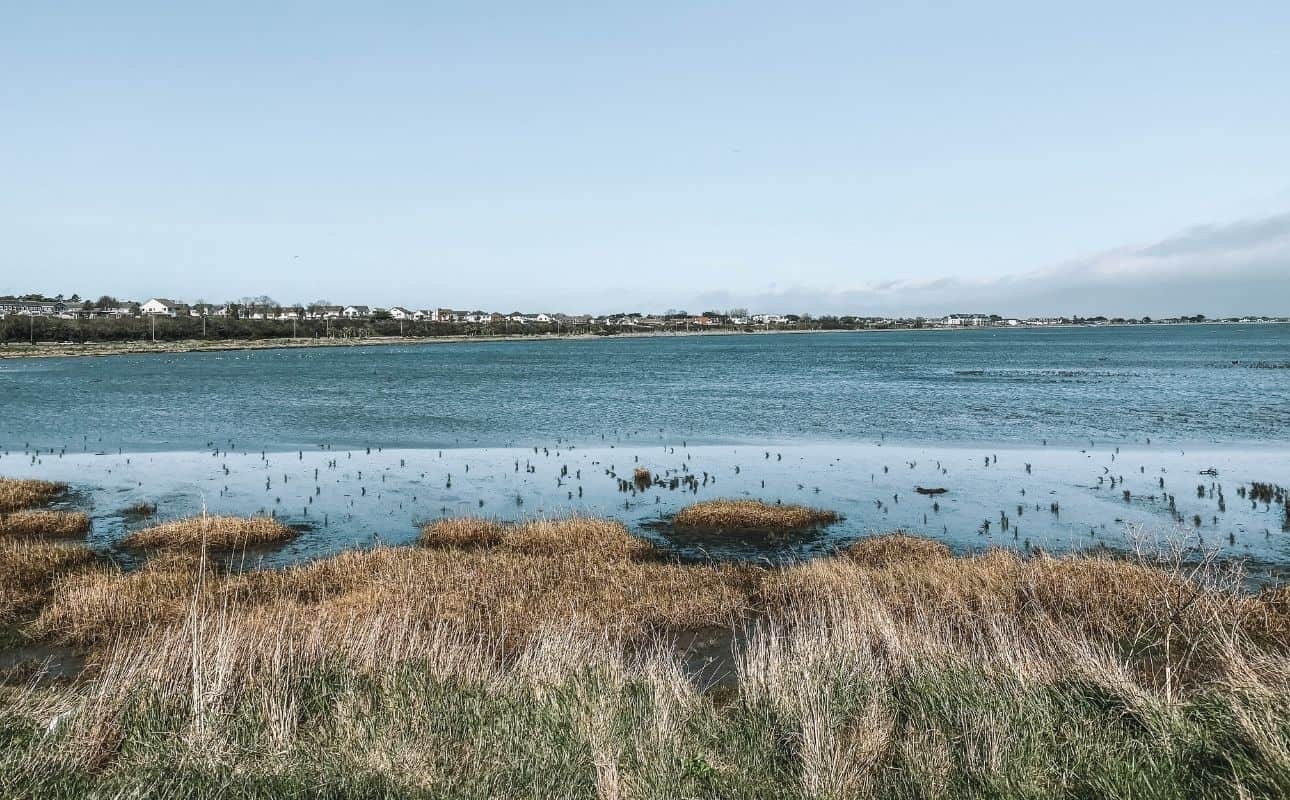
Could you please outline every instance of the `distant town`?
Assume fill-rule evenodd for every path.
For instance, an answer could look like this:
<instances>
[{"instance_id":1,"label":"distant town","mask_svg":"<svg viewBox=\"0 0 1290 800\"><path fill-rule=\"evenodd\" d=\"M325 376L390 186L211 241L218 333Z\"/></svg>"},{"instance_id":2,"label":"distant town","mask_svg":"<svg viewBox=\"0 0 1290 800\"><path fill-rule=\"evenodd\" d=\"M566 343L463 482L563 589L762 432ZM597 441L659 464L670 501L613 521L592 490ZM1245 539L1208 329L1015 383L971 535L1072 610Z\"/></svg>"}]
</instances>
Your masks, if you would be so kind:
<instances>
[{"instance_id":1,"label":"distant town","mask_svg":"<svg viewBox=\"0 0 1290 800\"><path fill-rule=\"evenodd\" d=\"M139 301L103 296L96 299L32 294L0 297L0 316L36 316L68 320L140 317L239 319L264 321L321 320L425 322L468 325L519 325L626 328L737 327L835 323L844 327L885 328L1047 326L1081 324L1157 324L1211 322L1286 322L1290 317L1248 316L1211 319L1199 314L1164 318L1087 316L1051 317L1012 317L989 313L951 313L937 317L891 317L862 315L818 315L790 313L749 313L748 309L709 310L693 314L679 309L660 314L628 312L599 315L576 315L554 312L507 312L437 308L385 307L335 304L322 300L307 304L280 304L265 296L218 304L181 302L161 297Z\"/></svg>"},{"instance_id":2,"label":"distant town","mask_svg":"<svg viewBox=\"0 0 1290 800\"><path fill-rule=\"evenodd\" d=\"M622 312L598 315L513 310L508 312L445 308L381 307L359 304L339 304L321 300L306 304L281 304L264 295L226 303L182 302L158 296L144 300L124 300L109 296L97 297L29 295L0 297L0 343L69 343L200 340L339 339L394 337L574 335L605 335L725 331L1013 328L1076 325L1153 325L1210 322L1287 322L1289 317L1248 316L1210 319L1200 314L1164 318L1091 316L1015 317L991 313L953 313L932 317L894 317L863 315L813 315L805 313L753 313L743 308L701 311L670 310L664 313Z\"/></svg>"}]
</instances>

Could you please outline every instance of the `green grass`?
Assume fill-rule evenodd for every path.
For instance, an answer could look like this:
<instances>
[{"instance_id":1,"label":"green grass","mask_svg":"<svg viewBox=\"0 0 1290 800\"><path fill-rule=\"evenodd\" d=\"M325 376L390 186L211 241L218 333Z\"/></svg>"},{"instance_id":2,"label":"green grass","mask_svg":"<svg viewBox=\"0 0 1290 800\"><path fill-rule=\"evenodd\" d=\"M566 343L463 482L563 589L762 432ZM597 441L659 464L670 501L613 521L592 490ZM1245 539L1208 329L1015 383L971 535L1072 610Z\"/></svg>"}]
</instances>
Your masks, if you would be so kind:
<instances>
[{"instance_id":1,"label":"green grass","mask_svg":"<svg viewBox=\"0 0 1290 800\"><path fill-rule=\"evenodd\" d=\"M803 706L753 692L738 692L721 704L706 695L684 693L649 671L588 668L555 681L498 685L434 676L425 664L411 662L378 674L362 676L341 666L320 665L285 684L253 685L204 719L188 698L142 691L123 707L103 757L88 762L71 726L53 738L12 710L0 712L0 795L13 798L134 797L461 797L465 798L720 797L781 798L840 797L1104 797L1179 798L1284 797L1290 788L1285 697L1249 697L1236 693L1203 693L1171 707L1141 703L1100 686L1072 682L1034 683L962 665L926 665L890 681L857 680L844 669L806 681L803 691L818 694L825 722L802 714Z\"/></svg>"}]
</instances>

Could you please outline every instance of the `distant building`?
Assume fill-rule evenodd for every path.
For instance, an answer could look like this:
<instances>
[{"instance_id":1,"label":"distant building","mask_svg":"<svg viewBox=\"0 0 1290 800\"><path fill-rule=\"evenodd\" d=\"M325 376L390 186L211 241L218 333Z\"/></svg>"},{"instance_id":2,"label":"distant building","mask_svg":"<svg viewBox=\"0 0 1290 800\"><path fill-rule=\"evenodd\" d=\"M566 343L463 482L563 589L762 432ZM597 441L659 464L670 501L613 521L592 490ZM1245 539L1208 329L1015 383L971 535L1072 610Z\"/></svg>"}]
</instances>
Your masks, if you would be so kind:
<instances>
[{"instance_id":1,"label":"distant building","mask_svg":"<svg viewBox=\"0 0 1290 800\"><path fill-rule=\"evenodd\" d=\"M67 307L62 301L45 298L37 300L28 300L11 297L2 297L0 301L0 315L52 316L65 312Z\"/></svg>"},{"instance_id":2,"label":"distant building","mask_svg":"<svg viewBox=\"0 0 1290 800\"><path fill-rule=\"evenodd\" d=\"M180 314L188 315L188 305L162 298L154 298L141 305L140 312L145 315L176 317Z\"/></svg>"},{"instance_id":3,"label":"distant building","mask_svg":"<svg viewBox=\"0 0 1290 800\"><path fill-rule=\"evenodd\" d=\"M345 307L342 313L343 317L348 319L365 318L372 316L371 308L365 305L359 305L357 306L349 306Z\"/></svg>"},{"instance_id":4,"label":"distant building","mask_svg":"<svg viewBox=\"0 0 1290 800\"><path fill-rule=\"evenodd\" d=\"M989 315L973 314L949 314L941 322L942 325L951 327L974 326L983 326L991 324Z\"/></svg>"}]
</instances>

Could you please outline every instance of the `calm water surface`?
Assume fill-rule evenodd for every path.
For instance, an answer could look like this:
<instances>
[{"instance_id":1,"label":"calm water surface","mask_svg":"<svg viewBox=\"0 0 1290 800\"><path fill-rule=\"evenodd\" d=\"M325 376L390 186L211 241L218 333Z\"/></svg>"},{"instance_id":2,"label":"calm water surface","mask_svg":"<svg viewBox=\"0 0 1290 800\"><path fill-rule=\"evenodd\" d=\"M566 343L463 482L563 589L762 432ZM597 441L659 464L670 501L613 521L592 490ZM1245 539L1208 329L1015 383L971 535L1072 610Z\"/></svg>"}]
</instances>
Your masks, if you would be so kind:
<instances>
[{"instance_id":1,"label":"calm water surface","mask_svg":"<svg viewBox=\"0 0 1290 800\"><path fill-rule=\"evenodd\" d=\"M1209 325L1193 326L763 335L396 346L0 361L0 446L54 448L89 446L107 450L192 450L231 440L253 448L287 449L320 445L403 447L530 445L560 440L591 444L635 434L701 443L836 441L1014 442L1157 441L1216 444L1283 443L1290 441L1290 325Z\"/></svg>"}]
</instances>

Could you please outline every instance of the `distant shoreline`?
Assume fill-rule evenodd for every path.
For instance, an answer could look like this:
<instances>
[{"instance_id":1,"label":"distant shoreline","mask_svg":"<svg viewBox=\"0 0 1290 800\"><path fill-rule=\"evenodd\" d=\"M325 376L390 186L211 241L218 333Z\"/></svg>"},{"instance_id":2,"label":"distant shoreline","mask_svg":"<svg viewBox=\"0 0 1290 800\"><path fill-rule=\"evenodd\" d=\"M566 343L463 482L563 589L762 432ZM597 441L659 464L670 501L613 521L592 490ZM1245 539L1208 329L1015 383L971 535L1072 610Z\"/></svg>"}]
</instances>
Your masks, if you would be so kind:
<instances>
[{"instance_id":1,"label":"distant shoreline","mask_svg":"<svg viewBox=\"0 0 1290 800\"><path fill-rule=\"evenodd\" d=\"M18 343L0 343L0 359L82 357L260 350L403 345L594 340L616 339L795 334L821 334L919 332L939 332L956 333L985 330L1050 330L1056 328L1129 327L1171 327L1185 325L1285 324L1274 322L1207 322L1135 324L1062 324L1041 326L993 327L966 326L962 327L738 330L645 331L604 334L584 333L480 336L476 335L458 335L411 337L386 336L319 338L297 338L148 341L69 343L38 342L34 344Z\"/></svg>"}]
</instances>

